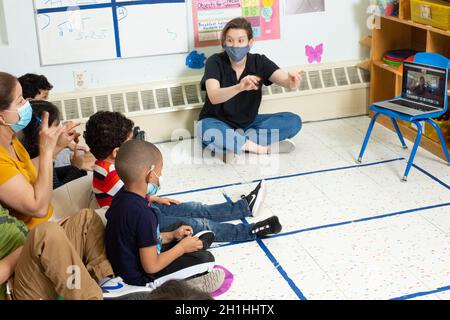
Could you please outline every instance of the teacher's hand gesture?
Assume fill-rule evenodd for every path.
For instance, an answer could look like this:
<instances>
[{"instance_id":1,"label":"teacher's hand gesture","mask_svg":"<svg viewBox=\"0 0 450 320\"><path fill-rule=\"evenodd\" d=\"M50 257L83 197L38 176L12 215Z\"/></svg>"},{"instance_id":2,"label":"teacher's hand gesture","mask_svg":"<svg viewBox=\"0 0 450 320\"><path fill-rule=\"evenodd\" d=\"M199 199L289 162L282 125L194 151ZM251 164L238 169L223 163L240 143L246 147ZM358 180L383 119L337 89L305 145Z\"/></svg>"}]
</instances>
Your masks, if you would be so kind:
<instances>
[{"instance_id":1,"label":"teacher's hand gesture","mask_svg":"<svg viewBox=\"0 0 450 320\"><path fill-rule=\"evenodd\" d=\"M257 76L252 75L248 75L242 79L239 84L239 87L241 91L245 91L258 90L259 88L259 83L261 80L262 79Z\"/></svg>"},{"instance_id":2,"label":"teacher's hand gesture","mask_svg":"<svg viewBox=\"0 0 450 320\"><path fill-rule=\"evenodd\" d=\"M301 73L301 71L296 71L298 72L289 71L291 72L288 72L289 83L289 87L292 89L296 89L300 86L300 82L302 78Z\"/></svg>"}]
</instances>

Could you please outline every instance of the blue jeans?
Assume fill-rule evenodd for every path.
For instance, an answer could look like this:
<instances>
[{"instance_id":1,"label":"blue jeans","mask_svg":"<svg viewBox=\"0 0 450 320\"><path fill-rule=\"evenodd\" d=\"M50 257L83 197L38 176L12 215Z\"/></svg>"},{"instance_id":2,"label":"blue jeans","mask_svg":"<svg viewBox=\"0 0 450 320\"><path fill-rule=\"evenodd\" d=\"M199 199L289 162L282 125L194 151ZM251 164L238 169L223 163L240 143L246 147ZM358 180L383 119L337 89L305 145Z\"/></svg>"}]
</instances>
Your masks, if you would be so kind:
<instances>
[{"instance_id":1,"label":"blue jeans","mask_svg":"<svg viewBox=\"0 0 450 320\"><path fill-rule=\"evenodd\" d=\"M239 154L242 154L242 148L246 141L250 140L260 145L266 146L280 141L294 137L301 129L302 125L302 121L299 116L288 112L263 115L257 115L254 121L248 127L241 129L234 129L223 121L213 118L205 118L198 122L197 127L197 133L200 138L203 145L210 150L221 153L229 151Z\"/></svg>"},{"instance_id":2,"label":"blue jeans","mask_svg":"<svg viewBox=\"0 0 450 320\"><path fill-rule=\"evenodd\" d=\"M179 204L163 205L155 203L150 204L157 214L161 231L172 229L173 226L180 223L191 226L193 229L194 234L204 230L212 230L215 234L215 241L220 242L226 242L254 240L257 236L249 234L254 224L245 224L241 223L236 225L223 222L241 219L250 216L251 213L246 200L242 199L236 202L228 202L212 205L207 205L196 202L188 202Z\"/></svg>"}]
</instances>

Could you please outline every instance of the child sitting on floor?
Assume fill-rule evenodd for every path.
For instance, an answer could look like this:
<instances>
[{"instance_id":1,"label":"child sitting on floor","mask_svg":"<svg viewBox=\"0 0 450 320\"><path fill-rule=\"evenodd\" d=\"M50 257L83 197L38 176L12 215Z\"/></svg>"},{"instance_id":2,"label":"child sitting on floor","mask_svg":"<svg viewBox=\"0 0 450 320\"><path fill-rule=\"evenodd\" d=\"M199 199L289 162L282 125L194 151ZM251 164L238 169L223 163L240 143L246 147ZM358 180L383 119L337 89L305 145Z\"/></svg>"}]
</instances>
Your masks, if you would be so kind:
<instances>
[{"instance_id":1,"label":"child sitting on floor","mask_svg":"<svg viewBox=\"0 0 450 320\"><path fill-rule=\"evenodd\" d=\"M244 241L251 240L271 234L279 233L282 229L277 217L273 216L257 223L245 224L233 224L224 222L255 216L259 213L265 191L264 180L250 194L244 195L238 202L228 202L212 205L208 205L196 202L181 203L175 200L160 198L150 195L152 209L157 213L162 230L168 230L180 222L193 228L193 232L197 233L203 230L212 230L215 235L215 241L222 242ZM114 196L122 189L124 184L118 176L114 163L120 146L126 141L132 139L132 135L134 123L119 112L99 111L88 120L84 137L88 146L97 160L94 170L93 189L100 207L109 206Z\"/></svg>"},{"instance_id":2,"label":"child sitting on floor","mask_svg":"<svg viewBox=\"0 0 450 320\"><path fill-rule=\"evenodd\" d=\"M210 243L205 243L198 238L192 236L192 228L188 226L182 226L171 232L160 232L158 217L155 211L150 205L146 197L149 187L157 185L162 172L163 160L160 151L152 144L145 141L133 140L124 143L118 152L115 163L118 175L124 184L124 190L115 196L106 214L107 222L105 232L105 243L107 256L115 272L128 284L136 286L158 287L168 280L192 278L189 285L201 287L205 292L212 292L218 289L224 281L225 275L222 269L214 269L214 256L206 250Z\"/></svg>"}]
</instances>

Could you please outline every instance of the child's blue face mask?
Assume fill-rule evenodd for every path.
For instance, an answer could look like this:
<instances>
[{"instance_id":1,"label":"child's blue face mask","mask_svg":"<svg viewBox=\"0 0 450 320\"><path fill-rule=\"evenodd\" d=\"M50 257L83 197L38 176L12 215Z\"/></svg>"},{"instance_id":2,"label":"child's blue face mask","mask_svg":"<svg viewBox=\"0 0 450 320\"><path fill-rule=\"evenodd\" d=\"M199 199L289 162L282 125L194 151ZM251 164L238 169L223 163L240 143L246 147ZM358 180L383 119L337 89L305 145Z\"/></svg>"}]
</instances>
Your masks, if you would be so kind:
<instances>
[{"instance_id":1,"label":"child's blue face mask","mask_svg":"<svg viewBox=\"0 0 450 320\"><path fill-rule=\"evenodd\" d=\"M23 106L16 110L15 111L5 110L5 112L14 112L18 113L19 117L19 118L18 122L9 125L13 131L17 133L21 131L30 123L32 116L32 108L28 100Z\"/></svg>"},{"instance_id":2,"label":"child's blue face mask","mask_svg":"<svg viewBox=\"0 0 450 320\"><path fill-rule=\"evenodd\" d=\"M160 191L162 183L163 178L162 175L160 176L157 175L153 170L154 167L152 165L152 171L158 179L158 185L153 183L148 183L147 191L146 195L151 196L155 195Z\"/></svg>"}]
</instances>

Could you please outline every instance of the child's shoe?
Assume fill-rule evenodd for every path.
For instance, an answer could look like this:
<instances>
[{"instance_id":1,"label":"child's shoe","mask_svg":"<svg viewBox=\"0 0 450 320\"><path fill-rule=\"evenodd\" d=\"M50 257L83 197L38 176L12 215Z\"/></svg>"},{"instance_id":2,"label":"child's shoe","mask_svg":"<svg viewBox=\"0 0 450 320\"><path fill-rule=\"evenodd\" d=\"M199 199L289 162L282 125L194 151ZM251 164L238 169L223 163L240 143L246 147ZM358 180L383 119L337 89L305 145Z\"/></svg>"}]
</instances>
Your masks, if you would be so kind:
<instances>
[{"instance_id":1,"label":"child's shoe","mask_svg":"<svg viewBox=\"0 0 450 320\"><path fill-rule=\"evenodd\" d=\"M216 268L204 275L193 278L185 281L187 284L202 291L207 293L211 293L217 290L221 287L224 282L225 278L225 274L224 270Z\"/></svg>"},{"instance_id":2,"label":"child's shoe","mask_svg":"<svg viewBox=\"0 0 450 320\"><path fill-rule=\"evenodd\" d=\"M105 282L100 286L103 292L103 298L106 300L147 300L146 296L154 289L142 286L135 286L129 285L124 282L122 278L117 277L115 278L111 278Z\"/></svg>"},{"instance_id":3,"label":"child's shoe","mask_svg":"<svg viewBox=\"0 0 450 320\"><path fill-rule=\"evenodd\" d=\"M205 230L200 232L199 232L193 236L199 238L203 243L203 250L206 250L211 246L215 239L215 233L209 230Z\"/></svg>"},{"instance_id":4,"label":"child's shoe","mask_svg":"<svg viewBox=\"0 0 450 320\"><path fill-rule=\"evenodd\" d=\"M262 204L265 197L266 184L265 180L261 180L261 181L257 186L251 193L246 196L242 194L241 198L246 200L249 206L251 213L251 217L256 217L258 214Z\"/></svg>"},{"instance_id":5,"label":"child's shoe","mask_svg":"<svg viewBox=\"0 0 450 320\"><path fill-rule=\"evenodd\" d=\"M253 229L252 227L251 234L256 236L259 237L257 238L266 236L270 234L276 234L280 232L282 228L282 227L277 216L273 216L271 217L266 219L262 221L255 223Z\"/></svg>"}]
</instances>

